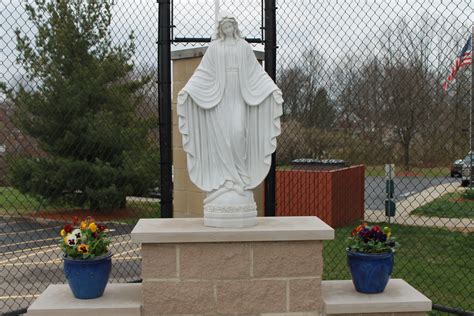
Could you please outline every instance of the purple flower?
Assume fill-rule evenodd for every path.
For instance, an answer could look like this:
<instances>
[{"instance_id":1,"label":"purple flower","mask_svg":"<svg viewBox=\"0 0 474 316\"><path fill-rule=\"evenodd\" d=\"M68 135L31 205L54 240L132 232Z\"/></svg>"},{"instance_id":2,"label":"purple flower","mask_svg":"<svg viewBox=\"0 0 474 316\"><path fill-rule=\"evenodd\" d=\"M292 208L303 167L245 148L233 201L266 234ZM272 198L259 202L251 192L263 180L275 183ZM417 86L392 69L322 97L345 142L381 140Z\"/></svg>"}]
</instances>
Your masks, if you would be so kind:
<instances>
[{"instance_id":1,"label":"purple flower","mask_svg":"<svg viewBox=\"0 0 474 316\"><path fill-rule=\"evenodd\" d=\"M364 228L360 231L359 231L358 235L360 236L358 237L364 238L369 236L367 235L371 232L366 228Z\"/></svg>"},{"instance_id":2,"label":"purple flower","mask_svg":"<svg viewBox=\"0 0 474 316\"><path fill-rule=\"evenodd\" d=\"M383 234L383 232L379 231L378 233L377 231L375 238L377 241L384 242L386 241L386 236L387 235Z\"/></svg>"}]
</instances>

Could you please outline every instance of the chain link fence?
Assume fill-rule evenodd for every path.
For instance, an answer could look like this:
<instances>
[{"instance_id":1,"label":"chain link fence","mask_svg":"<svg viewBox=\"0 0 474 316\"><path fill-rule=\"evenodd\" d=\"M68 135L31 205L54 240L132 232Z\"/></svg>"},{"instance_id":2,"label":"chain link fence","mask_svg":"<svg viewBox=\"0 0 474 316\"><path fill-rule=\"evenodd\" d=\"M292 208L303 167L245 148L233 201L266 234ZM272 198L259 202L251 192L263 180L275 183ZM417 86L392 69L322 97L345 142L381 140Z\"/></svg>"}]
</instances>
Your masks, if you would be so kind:
<instances>
[{"instance_id":1,"label":"chain link fence","mask_svg":"<svg viewBox=\"0 0 474 316\"><path fill-rule=\"evenodd\" d=\"M72 221L74 215L81 217L92 216L97 221L105 224L110 231L114 264L111 275L111 282L129 282L141 279L140 247L131 243L129 235L139 217L160 217L159 202L158 112L157 57L156 51L158 4L154 1L45 1L52 6L43 5L44 1L17 1L1 0L0 5L1 36L0 41L0 79L5 85L0 97L0 314L26 309L49 284L65 282L59 245L59 233L63 225Z\"/></svg>"},{"instance_id":2,"label":"chain link fence","mask_svg":"<svg viewBox=\"0 0 474 316\"><path fill-rule=\"evenodd\" d=\"M333 211L342 210L337 216L351 219L352 212L359 212L359 218L374 223L391 226L401 245L396 255L393 277L404 279L430 298L435 305L474 311L474 290L472 286L474 267L474 206L470 191L464 188L457 170L452 169L453 161L466 158L470 147L471 67L462 68L446 93L442 87L454 61L471 34L469 16L473 12L472 3L465 1L303 1L278 1L277 18L278 30L277 84L281 87L285 100L282 128L277 155L277 214L291 194L304 203L298 207L311 212L327 206L327 199L316 199L314 195L329 194ZM339 218L332 219L336 227L336 242L325 243L324 279L350 279L345 260L345 240L355 226ZM353 172L357 167L332 171L331 184L309 178L305 184L299 186L301 165L293 161L300 158L344 160L347 166L365 165L365 178L361 181ZM388 218L385 214L386 184L384 164L395 164L394 192L395 216ZM315 188L313 192L292 192L291 187L309 187ZM361 186L366 190L363 204L356 198ZM313 174L328 174L314 166Z\"/></svg>"},{"instance_id":3,"label":"chain link fence","mask_svg":"<svg viewBox=\"0 0 474 316\"><path fill-rule=\"evenodd\" d=\"M324 279L350 279L345 262L344 241L359 219L391 226L401 245L397 253L393 277L404 279L439 305L462 310L474 310L474 195L462 185L458 166L452 169L454 160L464 159L469 151L471 67L462 68L446 94L441 86L470 33L467 24L472 10L470 2L461 0L437 1L381 1L277 0L277 84L283 91L285 102L277 153L277 214L282 214L286 201L307 212L292 215L309 215L339 199L343 212L336 221L336 240L325 244ZM97 220L106 222L112 232L114 259L112 282L125 282L140 279L140 250L129 242L129 233L139 217L159 217L158 158L150 152L158 152L157 112L156 53L158 3L146 0L111 0L110 12L103 6L104 19L95 19L106 31L86 39L80 36L90 29L73 13L70 19L56 19L56 32L37 32L47 15L28 15L29 4L39 13L37 2L1 0L0 74L11 94L2 93L0 105L0 245L1 261L0 312L7 312L25 308L51 283L64 283L57 237L61 226L75 214L93 215ZM209 38L214 31L214 2L201 0L173 0L173 38ZM264 40L264 8L259 0L221 0L221 9L235 14L244 37ZM385 164L395 164L395 216L385 217ZM331 177L340 181L338 195L330 195L328 175L364 165L362 177L342 173ZM82 71L91 69L94 61L106 62L112 55L121 57L122 72L102 64L103 73ZM65 10L86 10L89 4L103 1L64 1ZM358 210L346 203L353 192L362 186L364 197ZM53 80L45 69L56 71L58 64L70 68ZM56 36L49 46L37 38L39 34ZM46 50L44 58L33 60L42 44ZM319 177L302 178L301 173L326 175L322 183ZM351 223L343 222L350 210L357 215ZM179 42L173 48L207 44ZM86 161L85 171L78 172L77 161ZM96 99L81 102L84 91ZM125 188L123 178L129 183L147 183ZM91 189L102 193L101 197L87 195ZM74 31L73 24L82 32L68 34L58 30ZM42 106L34 107L32 100L39 100ZM263 44L254 44L256 50L263 50ZM59 186L65 189L59 193L52 189ZM292 193L300 185L306 189ZM117 182L103 181L111 176Z\"/></svg>"}]
</instances>

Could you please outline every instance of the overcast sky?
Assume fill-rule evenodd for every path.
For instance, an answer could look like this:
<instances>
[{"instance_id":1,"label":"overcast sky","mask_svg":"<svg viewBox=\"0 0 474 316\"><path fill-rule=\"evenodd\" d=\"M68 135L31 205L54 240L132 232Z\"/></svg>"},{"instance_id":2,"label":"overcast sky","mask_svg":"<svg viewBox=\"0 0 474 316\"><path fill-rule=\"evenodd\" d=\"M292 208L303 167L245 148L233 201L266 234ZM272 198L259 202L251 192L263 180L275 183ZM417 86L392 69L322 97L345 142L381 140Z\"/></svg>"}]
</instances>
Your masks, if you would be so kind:
<instances>
[{"instance_id":1,"label":"overcast sky","mask_svg":"<svg viewBox=\"0 0 474 316\"><path fill-rule=\"evenodd\" d=\"M380 49L380 35L400 20L404 18L415 31L427 16L434 24L432 43L445 55L446 70L451 66L451 61L460 50L463 44L455 42L466 40L469 34L469 17L474 9L471 0L376 0L277 0L277 17L278 63L279 67L286 67L298 61L305 47L314 47L319 51L328 65L335 65L348 53L364 58L371 55L377 55ZM135 34L137 48L134 61L144 67L152 67L156 65L156 53L158 5L155 0L114 0L112 33L116 42L124 41L132 30ZM33 35L24 12L24 1L16 0L0 0L0 75L3 80L10 81L21 74L21 70L15 63L16 54L13 30L18 28ZM174 35L180 37L210 37L214 28L214 0L174 0ZM244 37L260 38L261 14L262 16L260 1L250 0L220 0L222 9L234 13L239 21ZM446 30L447 35L439 31L443 26Z\"/></svg>"}]
</instances>

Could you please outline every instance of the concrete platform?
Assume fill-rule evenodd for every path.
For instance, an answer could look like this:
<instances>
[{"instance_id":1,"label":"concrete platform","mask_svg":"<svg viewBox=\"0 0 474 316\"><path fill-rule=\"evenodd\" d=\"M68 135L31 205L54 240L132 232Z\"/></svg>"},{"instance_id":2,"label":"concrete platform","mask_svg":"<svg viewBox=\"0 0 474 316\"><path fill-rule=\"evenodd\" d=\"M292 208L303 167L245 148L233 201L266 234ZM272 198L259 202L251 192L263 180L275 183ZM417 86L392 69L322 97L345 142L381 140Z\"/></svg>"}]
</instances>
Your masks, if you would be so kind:
<instances>
[{"instance_id":1,"label":"concrete platform","mask_svg":"<svg viewBox=\"0 0 474 316\"><path fill-rule=\"evenodd\" d=\"M140 316L142 303L141 292L141 284L108 284L103 296L97 299L81 300L74 298L68 284L61 284L59 285L50 285L35 301L28 309L26 316L80 316L89 315L112 316Z\"/></svg>"},{"instance_id":2,"label":"concrete platform","mask_svg":"<svg viewBox=\"0 0 474 316\"><path fill-rule=\"evenodd\" d=\"M282 217L258 217L256 226L244 228L217 228L204 226L204 222L203 218L184 218L162 219L140 219L131 233L132 242L137 243L195 243L218 242L244 242L267 241L296 241L319 240L330 240L334 239L334 230L320 219L314 216Z\"/></svg>"},{"instance_id":3,"label":"concrete platform","mask_svg":"<svg viewBox=\"0 0 474 316\"><path fill-rule=\"evenodd\" d=\"M391 279L383 293L375 294L363 294L356 291L351 280L322 281L323 315L348 314L368 314L370 315L385 314L409 313L415 315L423 315L432 309L432 301L402 279Z\"/></svg>"}]
</instances>

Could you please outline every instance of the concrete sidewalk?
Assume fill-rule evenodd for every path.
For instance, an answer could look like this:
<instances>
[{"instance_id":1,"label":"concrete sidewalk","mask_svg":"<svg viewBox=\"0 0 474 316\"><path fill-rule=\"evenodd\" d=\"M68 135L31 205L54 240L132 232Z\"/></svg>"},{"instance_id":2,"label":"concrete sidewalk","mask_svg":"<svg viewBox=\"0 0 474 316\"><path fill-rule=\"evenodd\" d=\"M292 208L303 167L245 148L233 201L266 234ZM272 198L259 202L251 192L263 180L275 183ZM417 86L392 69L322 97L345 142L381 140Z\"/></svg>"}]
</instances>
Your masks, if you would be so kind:
<instances>
[{"instance_id":1,"label":"concrete sidewalk","mask_svg":"<svg viewBox=\"0 0 474 316\"><path fill-rule=\"evenodd\" d=\"M391 218L391 222L399 224L414 226L433 227L447 228L450 229L465 232L474 232L474 219L466 218L446 218L412 215L411 212L419 207L428 203L444 195L445 194L463 190L464 189L452 184L441 184L429 188L419 193L415 194L400 202L396 203L396 216ZM366 221L375 222L385 221L386 219L384 210L366 210L364 218Z\"/></svg>"}]
</instances>

